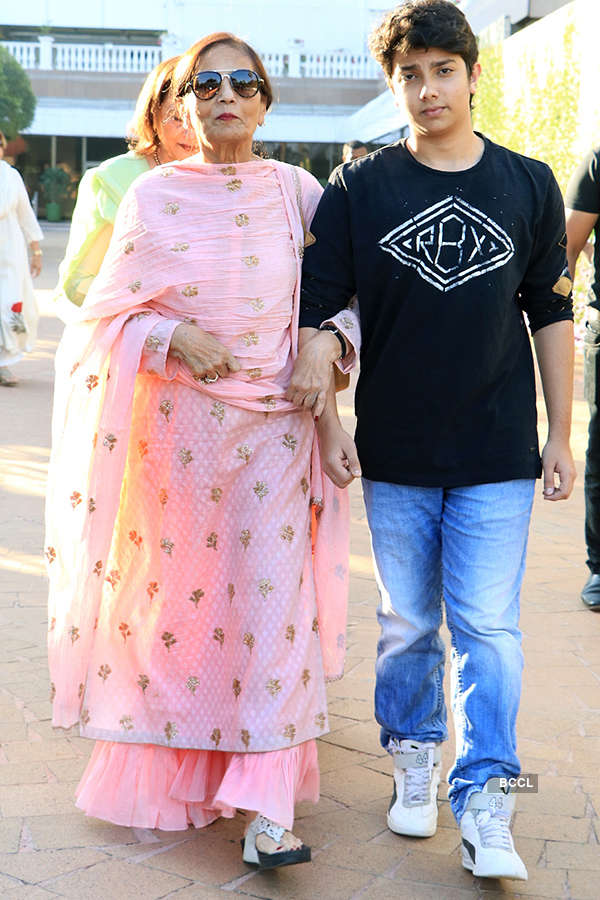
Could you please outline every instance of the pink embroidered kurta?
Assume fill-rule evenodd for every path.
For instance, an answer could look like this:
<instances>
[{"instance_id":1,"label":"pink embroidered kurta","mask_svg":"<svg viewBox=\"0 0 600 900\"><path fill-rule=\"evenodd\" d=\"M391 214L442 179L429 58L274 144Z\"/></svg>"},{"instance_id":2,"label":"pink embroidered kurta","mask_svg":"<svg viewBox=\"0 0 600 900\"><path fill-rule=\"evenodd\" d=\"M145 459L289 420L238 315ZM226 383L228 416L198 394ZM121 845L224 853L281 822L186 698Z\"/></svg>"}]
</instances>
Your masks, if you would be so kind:
<instances>
[{"instance_id":1,"label":"pink embroidered kurta","mask_svg":"<svg viewBox=\"0 0 600 900\"><path fill-rule=\"evenodd\" d=\"M48 499L48 560L51 583L49 648L56 725L69 726L79 719L82 735L100 740L239 752L275 750L308 741L327 730L325 678L342 675L347 581L348 500L321 472L312 418L283 399L296 347L299 278L303 239L295 181L300 178L304 219L310 223L321 190L308 174L268 160L230 166L207 165L190 160L151 171L136 182L123 202L107 258L83 309L84 322L67 327L58 355L53 454ZM166 356L171 335L178 323L191 320L226 344L242 364L241 372L208 385L195 380L185 365ZM320 509L312 554L311 502ZM346 311L344 332L358 329L354 315Z\"/></svg>"}]
</instances>

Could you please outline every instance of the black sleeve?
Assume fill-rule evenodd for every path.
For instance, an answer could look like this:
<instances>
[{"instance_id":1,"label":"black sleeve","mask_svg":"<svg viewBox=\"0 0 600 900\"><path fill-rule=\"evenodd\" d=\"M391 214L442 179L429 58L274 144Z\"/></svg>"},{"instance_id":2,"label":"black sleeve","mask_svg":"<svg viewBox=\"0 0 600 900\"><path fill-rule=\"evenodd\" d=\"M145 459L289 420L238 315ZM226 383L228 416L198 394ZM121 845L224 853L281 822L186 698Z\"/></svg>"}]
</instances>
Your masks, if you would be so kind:
<instances>
[{"instance_id":1,"label":"black sleeve","mask_svg":"<svg viewBox=\"0 0 600 900\"><path fill-rule=\"evenodd\" d=\"M342 175L342 170L338 169L333 173L320 201L309 229L316 239L315 243L305 249L303 263L299 327L317 327L326 319L330 318L347 306L350 299L355 293L354 266L347 190Z\"/></svg>"},{"instance_id":2,"label":"black sleeve","mask_svg":"<svg viewBox=\"0 0 600 900\"><path fill-rule=\"evenodd\" d=\"M596 150L589 153L581 162L571 177L567 188L565 202L567 208L578 211L596 214L600 213L600 152Z\"/></svg>"},{"instance_id":3,"label":"black sleeve","mask_svg":"<svg viewBox=\"0 0 600 900\"><path fill-rule=\"evenodd\" d=\"M567 264L564 203L558 185L553 174L549 171L549 178L541 215L537 222L534 240L527 270L519 291L521 307L528 316L531 333L555 322L573 319L571 284Z\"/></svg>"}]
</instances>

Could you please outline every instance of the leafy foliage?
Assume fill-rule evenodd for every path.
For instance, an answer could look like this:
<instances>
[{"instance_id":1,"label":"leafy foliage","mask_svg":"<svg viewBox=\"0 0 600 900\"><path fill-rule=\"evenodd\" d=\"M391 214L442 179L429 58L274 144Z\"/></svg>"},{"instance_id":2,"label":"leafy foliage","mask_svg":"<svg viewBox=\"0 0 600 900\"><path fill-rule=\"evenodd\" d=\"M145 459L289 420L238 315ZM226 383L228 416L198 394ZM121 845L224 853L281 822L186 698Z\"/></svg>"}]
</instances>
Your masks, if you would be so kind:
<instances>
[{"instance_id":1,"label":"leafy foliage","mask_svg":"<svg viewBox=\"0 0 600 900\"><path fill-rule=\"evenodd\" d=\"M0 129L9 140L13 138L21 131L30 126L33 120L36 106L36 99L32 89L30 81L26 73L17 61L8 51L5 47L0 46Z\"/></svg>"}]
</instances>

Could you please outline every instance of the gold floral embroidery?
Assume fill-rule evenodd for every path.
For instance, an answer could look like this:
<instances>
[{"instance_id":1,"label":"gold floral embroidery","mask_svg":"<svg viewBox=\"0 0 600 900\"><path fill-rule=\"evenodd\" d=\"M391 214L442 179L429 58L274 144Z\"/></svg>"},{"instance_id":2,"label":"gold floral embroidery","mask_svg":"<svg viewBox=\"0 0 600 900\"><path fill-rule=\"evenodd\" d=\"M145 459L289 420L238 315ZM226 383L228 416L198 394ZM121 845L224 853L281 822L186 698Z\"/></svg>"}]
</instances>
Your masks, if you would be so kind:
<instances>
[{"instance_id":1,"label":"gold floral embroidery","mask_svg":"<svg viewBox=\"0 0 600 900\"><path fill-rule=\"evenodd\" d=\"M125 644L126 643L127 637L131 636L132 633L127 623L122 621L119 626L119 630L122 636Z\"/></svg>"},{"instance_id":2,"label":"gold floral embroidery","mask_svg":"<svg viewBox=\"0 0 600 900\"><path fill-rule=\"evenodd\" d=\"M178 641L170 631L166 631L162 634L161 638L168 652L170 652L171 647Z\"/></svg>"},{"instance_id":3,"label":"gold floral embroidery","mask_svg":"<svg viewBox=\"0 0 600 900\"><path fill-rule=\"evenodd\" d=\"M291 624L286 627L286 634L285 636L286 640L290 641L290 643L293 647L296 631L295 626Z\"/></svg>"},{"instance_id":4,"label":"gold floral embroidery","mask_svg":"<svg viewBox=\"0 0 600 900\"><path fill-rule=\"evenodd\" d=\"M144 694L150 683L150 680L148 676L144 674L139 674L137 684L142 690Z\"/></svg>"},{"instance_id":5,"label":"gold floral embroidery","mask_svg":"<svg viewBox=\"0 0 600 900\"><path fill-rule=\"evenodd\" d=\"M128 285L128 289L133 293L135 293L140 290L141 286L141 281L139 280L135 280L137 281L132 282Z\"/></svg>"},{"instance_id":6,"label":"gold floral embroidery","mask_svg":"<svg viewBox=\"0 0 600 900\"><path fill-rule=\"evenodd\" d=\"M266 410L271 410L276 408L276 401L272 394L261 398L261 403L268 409Z\"/></svg>"},{"instance_id":7,"label":"gold floral embroidery","mask_svg":"<svg viewBox=\"0 0 600 900\"><path fill-rule=\"evenodd\" d=\"M243 637L243 644L247 646L251 653L255 645L255 638L252 633L246 632Z\"/></svg>"},{"instance_id":8,"label":"gold floral embroidery","mask_svg":"<svg viewBox=\"0 0 600 900\"><path fill-rule=\"evenodd\" d=\"M263 300L259 297L255 298L252 298L248 301L253 310L257 312L264 310L264 304Z\"/></svg>"},{"instance_id":9,"label":"gold floral embroidery","mask_svg":"<svg viewBox=\"0 0 600 900\"><path fill-rule=\"evenodd\" d=\"M254 451L248 444L244 443L236 448L237 457L241 459L247 464L248 464L254 452Z\"/></svg>"},{"instance_id":10,"label":"gold floral embroidery","mask_svg":"<svg viewBox=\"0 0 600 900\"><path fill-rule=\"evenodd\" d=\"M159 412L164 415L168 422L170 415L173 410L174 406L171 400L167 399L160 402L159 408Z\"/></svg>"},{"instance_id":11,"label":"gold floral embroidery","mask_svg":"<svg viewBox=\"0 0 600 900\"><path fill-rule=\"evenodd\" d=\"M217 641L222 649L224 642L225 638L225 634L222 628L218 627L214 629L213 635L213 639Z\"/></svg>"},{"instance_id":12,"label":"gold floral embroidery","mask_svg":"<svg viewBox=\"0 0 600 900\"><path fill-rule=\"evenodd\" d=\"M311 678L310 670L308 669L304 669L302 673L302 677L301 679L303 684L305 688L306 689Z\"/></svg>"},{"instance_id":13,"label":"gold floral embroidery","mask_svg":"<svg viewBox=\"0 0 600 900\"><path fill-rule=\"evenodd\" d=\"M73 508L76 508L82 501L82 496L80 492L74 491L70 497L70 501Z\"/></svg>"},{"instance_id":14,"label":"gold floral embroidery","mask_svg":"<svg viewBox=\"0 0 600 900\"><path fill-rule=\"evenodd\" d=\"M181 243L176 243L170 248L171 252L186 252L189 248L189 243L183 242Z\"/></svg>"},{"instance_id":15,"label":"gold floral embroidery","mask_svg":"<svg viewBox=\"0 0 600 900\"><path fill-rule=\"evenodd\" d=\"M158 496L160 504L164 507L166 504L168 500L168 493L165 488L160 488Z\"/></svg>"},{"instance_id":16,"label":"gold floral embroidery","mask_svg":"<svg viewBox=\"0 0 600 900\"><path fill-rule=\"evenodd\" d=\"M112 452L117 442L117 439L115 435L110 433L104 437L103 445L108 447L110 453Z\"/></svg>"},{"instance_id":17,"label":"gold floral embroidery","mask_svg":"<svg viewBox=\"0 0 600 900\"><path fill-rule=\"evenodd\" d=\"M294 537L295 533L294 528L290 525L281 527L280 536L282 540L291 543Z\"/></svg>"},{"instance_id":18,"label":"gold floral embroidery","mask_svg":"<svg viewBox=\"0 0 600 900\"><path fill-rule=\"evenodd\" d=\"M298 251L298 255L301 260L303 259L304 255L305 249L302 243L300 242L299 241L297 247Z\"/></svg>"},{"instance_id":19,"label":"gold floral embroidery","mask_svg":"<svg viewBox=\"0 0 600 900\"><path fill-rule=\"evenodd\" d=\"M236 170L235 166L230 165L224 167L220 170L222 174L227 175L234 175L236 174Z\"/></svg>"},{"instance_id":20,"label":"gold floral embroidery","mask_svg":"<svg viewBox=\"0 0 600 900\"><path fill-rule=\"evenodd\" d=\"M181 448L178 452L178 457L184 467L184 468L193 460L193 456L190 450L186 448Z\"/></svg>"},{"instance_id":21,"label":"gold floral embroidery","mask_svg":"<svg viewBox=\"0 0 600 900\"><path fill-rule=\"evenodd\" d=\"M265 684L265 688L274 698L282 689L279 678L272 678Z\"/></svg>"},{"instance_id":22,"label":"gold floral embroidery","mask_svg":"<svg viewBox=\"0 0 600 900\"><path fill-rule=\"evenodd\" d=\"M134 726L133 719L131 715L123 715L119 721L119 723L125 731L129 731L133 730Z\"/></svg>"},{"instance_id":23,"label":"gold floral embroidery","mask_svg":"<svg viewBox=\"0 0 600 900\"><path fill-rule=\"evenodd\" d=\"M234 192L241 189L242 185L241 180L237 179L233 179L227 183L226 187L229 191Z\"/></svg>"},{"instance_id":24,"label":"gold floral embroidery","mask_svg":"<svg viewBox=\"0 0 600 900\"><path fill-rule=\"evenodd\" d=\"M153 581L148 584L147 593L152 602L155 594L159 592L159 584L155 581Z\"/></svg>"},{"instance_id":25,"label":"gold floral embroidery","mask_svg":"<svg viewBox=\"0 0 600 900\"><path fill-rule=\"evenodd\" d=\"M304 495L306 496L307 493L309 489L309 484L305 476L301 480L300 484Z\"/></svg>"},{"instance_id":26,"label":"gold floral embroidery","mask_svg":"<svg viewBox=\"0 0 600 900\"><path fill-rule=\"evenodd\" d=\"M48 546L45 552L49 565L50 564L56 559L56 551L54 547L50 546Z\"/></svg>"},{"instance_id":27,"label":"gold floral embroidery","mask_svg":"<svg viewBox=\"0 0 600 900\"><path fill-rule=\"evenodd\" d=\"M164 165L160 167L159 171L161 176L166 178L171 176L175 174L175 170L174 169L170 167L165 167Z\"/></svg>"},{"instance_id":28,"label":"gold floral embroidery","mask_svg":"<svg viewBox=\"0 0 600 900\"><path fill-rule=\"evenodd\" d=\"M218 536L216 532L211 532L207 537L206 544L207 548L211 548L212 549L217 550L217 546Z\"/></svg>"},{"instance_id":29,"label":"gold floral embroidery","mask_svg":"<svg viewBox=\"0 0 600 900\"><path fill-rule=\"evenodd\" d=\"M217 401L212 404L212 408L210 414L217 419L221 426L225 415L225 408L223 402Z\"/></svg>"},{"instance_id":30,"label":"gold floral embroidery","mask_svg":"<svg viewBox=\"0 0 600 900\"><path fill-rule=\"evenodd\" d=\"M100 576L102 569L103 566L102 561L97 561L95 564L93 571L93 574Z\"/></svg>"},{"instance_id":31,"label":"gold floral embroidery","mask_svg":"<svg viewBox=\"0 0 600 900\"><path fill-rule=\"evenodd\" d=\"M241 738L242 742L246 748L247 749L249 745L251 738L251 736L248 730L242 728L241 733Z\"/></svg>"},{"instance_id":32,"label":"gold floral embroidery","mask_svg":"<svg viewBox=\"0 0 600 900\"><path fill-rule=\"evenodd\" d=\"M296 733L296 728L294 724L290 722L285 728L283 732L283 736L290 741L290 744L294 740Z\"/></svg>"},{"instance_id":33,"label":"gold floral embroidery","mask_svg":"<svg viewBox=\"0 0 600 900\"><path fill-rule=\"evenodd\" d=\"M85 384L90 392L99 384L99 380L98 376L92 374L87 377Z\"/></svg>"},{"instance_id":34,"label":"gold floral embroidery","mask_svg":"<svg viewBox=\"0 0 600 900\"><path fill-rule=\"evenodd\" d=\"M325 728L326 718L325 714L322 712L315 716L315 724L323 730Z\"/></svg>"},{"instance_id":35,"label":"gold floral embroidery","mask_svg":"<svg viewBox=\"0 0 600 900\"><path fill-rule=\"evenodd\" d=\"M112 671L111 667L107 664L104 664L99 667L98 674L102 679L104 683L110 675Z\"/></svg>"},{"instance_id":36,"label":"gold floral embroidery","mask_svg":"<svg viewBox=\"0 0 600 900\"><path fill-rule=\"evenodd\" d=\"M246 551L251 539L251 533L249 529L243 529L240 534L240 541Z\"/></svg>"},{"instance_id":37,"label":"gold floral embroidery","mask_svg":"<svg viewBox=\"0 0 600 900\"><path fill-rule=\"evenodd\" d=\"M56 687L54 683L55 682L51 682L50 687L50 697L49 695L50 703L51 701L52 703L56 696Z\"/></svg>"},{"instance_id":38,"label":"gold floral embroidery","mask_svg":"<svg viewBox=\"0 0 600 900\"><path fill-rule=\"evenodd\" d=\"M221 488L216 487L211 489L211 500L216 503L219 503L222 497L223 492Z\"/></svg>"},{"instance_id":39,"label":"gold floral embroidery","mask_svg":"<svg viewBox=\"0 0 600 900\"><path fill-rule=\"evenodd\" d=\"M253 489L255 494L261 502L264 497L269 493L269 489L264 481L257 481Z\"/></svg>"},{"instance_id":40,"label":"gold floral embroidery","mask_svg":"<svg viewBox=\"0 0 600 900\"><path fill-rule=\"evenodd\" d=\"M148 442L144 440L138 440L138 452L141 460L147 455L148 451Z\"/></svg>"},{"instance_id":41,"label":"gold floral embroidery","mask_svg":"<svg viewBox=\"0 0 600 900\"><path fill-rule=\"evenodd\" d=\"M255 332L250 332L242 335L240 339L247 348L253 345L257 345L259 342L259 335Z\"/></svg>"},{"instance_id":42,"label":"gold floral embroidery","mask_svg":"<svg viewBox=\"0 0 600 900\"><path fill-rule=\"evenodd\" d=\"M142 536L138 534L135 530L131 530L128 535L130 540L139 550L142 546L143 540Z\"/></svg>"},{"instance_id":43,"label":"gold floral embroidery","mask_svg":"<svg viewBox=\"0 0 600 900\"><path fill-rule=\"evenodd\" d=\"M150 310L146 311L142 311L137 313L130 316L128 320L134 318L139 321L145 317L149 316L152 314ZM110 373L109 373L107 377L110 377ZM141 282L140 285L141 287Z\"/></svg>"},{"instance_id":44,"label":"gold floral embroidery","mask_svg":"<svg viewBox=\"0 0 600 900\"><path fill-rule=\"evenodd\" d=\"M73 645L80 637L79 628L75 626L69 626L68 633L71 639Z\"/></svg>"},{"instance_id":45,"label":"gold floral embroidery","mask_svg":"<svg viewBox=\"0 0 600 900\"><path fill-rule=\"evenodd\" d=\"M227 592L229 600L230 606L235 596L235 588L233 583L228 583L227 588Z\"/></svg>"},{"instance_id":46,"label":"gold floral embroidery","mask_svg":"<svg viewBox=\"0 0 600 900\"><path fill-rule=\"evenodd\" d=\"M347 316L343 316L340 321L343 326L349 329L353 329L354 327L354 323L352 319L351 319Z\"/></svg>"},{"instance_id":47,"label":"gold floral embroidery","mask_svg":"<svg viewBox=\"0 0 600 900\"><path fill-rule=\"evenodd\" d=\"M168 721L164 728L164 732L168 742L169 743L175 738L178 733L178 729L177 726L174 722Z\"/></svg>"},{"instance_id":48,"label":"gold floral embroidery","mask_svg":"<svg viewBox=\"0 0 600 900\"><path fill-rule=\"evenodd\" d=\"M214 728L210 736L210 740L214 742L217 749L221 740L221 732L219 728Z\"/></svg>"},{"instance_id":49,"label":"gold floral embroidery","mask_svg":"<svg viewBox=\"0 0 600 900\"><path fill-rule=\"evenodd\" d=\"M161 549L167 554L171 555L174 548L174 542L167 538L162 538L160 542Z\"/></svg>"},{"instance_id":50,"label":"gold floral embroidery","mask_svg":"<svg viewBox=\"0 0 600 900\"><path fill-rule=\"evenodd\" d=\"M269 578L264 578L260 580L258 586L259 592L260 592L265 600L266 600L268 594L274 590L274 588Z\"/></svg>"},{"instance_id":51,"label":"gold floral embroidery","mask_svg":"<svg viewBox=\"0 0 600 900\"><path fill-rule=\"evenodd\" d=\"M236 701L242 690L240 681L236 678L234 678L232 684L232 688L234 695L236 699Z\"/></svg>"},{"instance_id":52,"label":"gold floral embroidery","mask_svg":"<svg viewBox=\"0 0 600 900\"><path fill-rule=\"evenodd\" d=\"M88 500L88 512L91 513L95 511L96 509L96 503L94 498L90 497Z\"/></svg>"},{"instance_id":53,"label":"gold floral embroidery","mask_svg":"<svg viewBox=\"0 0 600 900\"><path fill-rule=\"evenodd\" d=\"M260 261L258 257L254 255L250 255L241 259L249 269L250 268L258 266Z\"/></svg>"},{"instance_id":54,"label":"gold floral embroidery","mask_svg":"<svg viewBox=\"0 0 600 900\"><path fill-rule=\"evenodd\" d=\"M120 579L120 575L119 570L113 569L105 579L111 586L115 591Z\"/></svg>"},{"instance_id":55,"label":"gold floral embroidery","mask_svg":"<svg viewBox=\"0 0 600 900\"><path fill-rule=\"evenodd\" d=\"M193 297L198 295L198 286L188 285L181 292L183 296L188 297Z\"/></svg>"},{"instance_id":56,"label":"gold floral embroidery","mask_svg":"<svg viewBox=\"0 0 600 900\"><path fill-rule=\"evenodd\" d=\"M89 710L86 708L84 708L81 713L80 717L80 721L83 726L85 726L90 723L90 719Z\"/></svg>"},{"instance_id":57,"label":"gold floral embroidery","mask_svg":"<svg viewBox=\"0 0 600 900\"><path fill-rule=\"evenodd\" d=\"M128 241L127 241L124 247L124 253L128 255L129 254L133 252L135 248L134 246L134 242L130 240Z\"/></svg>"},{"instance_id":58,"label":"gold floral embroidery","mask_svg":"<svg viewBox=\"0 0 600 900\"><path fill-rule=\"evenodd\" d=\"M176 215L180 208L178 203L174 201L170 201L165 204L162 210L163 214L170 215Z\"/></svg>"},{"instance_id":59,"label":"gold floral embroidery","mask_svg":"<svg viewBox=\"0 0 600 900\"><path fill-rule=\"evenodd\" d=\"M160 338L156 336L151 335L146 338L145 343L146 348L153 351L157 351L163 344L163 342Z\"/></svg>"},{"instance_id":60,"label":"gold floral embroidery","mask_svg":"<svg viewBox=\"0 0 600 900\"><path fill-rule=\"evenodd\" d=\"M262 369L260 368L252 368L247 370L248 377L253 380L261 377L262 375Z\"/></svg>"},{"instance_id":61,"label":"gold floral embroidery","mask_svg":"<svg viewBox=\"0 0 600 900\"><path fill-rule=\"evenodd\" d=\"M318 619L316 616L313 620L312 625L312 629L311 629L318 637L319 633L319 624Z\"/></svg>"},{"instance_id":62,"label":"gold floral embroidery","mask_svg":"<svg viewBox=\"0 0 600 900\"><path fill-rule=\"evenodd\" d=\"M238 227L245 227L249 225L249 218L247 214L242 213L235 216L235 222Z\"/></svg>"},{"instance_id":63,"label":"gold floral embroidery","mask_svg":"<svg viewBox=\"0 0 600 900\"><path fill-rule=\"evenodd\" d=\"M187 679L186 684L187 689L195 696L196 689L200 683L200 681L198 677L192 675Z\"/></svg>"},{"instance_id":64,"label":"gold floral embroidery","mask_svg":"<svg viewBox=\"0 0 600 900\"><path fill-rule=\"evenodd\" d=\"M200 588L195 590L194 590L188 600L194 604L197 609L199 603L205 595L205 592Z\"/></svg>"},{"instance_id":65,"label":"gold floral embroidery","mask_svg":"<svg viewBox=\"0 0 600 900\"><path fill-rule=\"evenodd\" d=\"M282 445L283 447L290 450L293 456L295 452L297 445L297 440L295 436L291 433L287 433L283 435Z\"/></svg>"}]
</instances>

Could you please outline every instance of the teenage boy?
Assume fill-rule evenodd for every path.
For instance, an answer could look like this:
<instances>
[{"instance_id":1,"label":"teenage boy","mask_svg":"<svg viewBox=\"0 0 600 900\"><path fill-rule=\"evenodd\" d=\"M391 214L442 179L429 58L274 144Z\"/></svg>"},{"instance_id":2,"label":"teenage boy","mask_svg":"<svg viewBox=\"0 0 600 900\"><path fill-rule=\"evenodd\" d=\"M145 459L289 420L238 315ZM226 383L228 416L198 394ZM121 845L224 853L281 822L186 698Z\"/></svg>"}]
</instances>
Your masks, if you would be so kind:
<instances>
[{"instance_id":1,"label":"teenage boy","mask_svg":"<svg viewBox=\"0 0 600 900\"><path fill-rule=\"evenodd\" d=\"M573 488L574 468L569 446L573 346L571 286L566 267L564 210L559 190L549 166L502 148L473 131L469 107L480 74L476 40L463 14L448 0L412 0L391 11L371 36L370 49L384 70L390 90L408 115L410 137L335 170L310 228L316 240L305 252L301 316L301 351L287 397L316 414L322 456L332 480L341 485L360 472L351 439L342 432L337 416L322 412L330 362L339 357L345 335L326 321L357 293L362 329L361 371L356 393L357 445L381 603L375 702L382 743L394 757L394 789L387 825L398 834L432 836L436 827L441 742L448 739L443 689L444 647L439 634L443 599L452 642L452 704L457 736L456 757L448 777L450 803L461 830L463 865L479 876L527 879L527 870L515 849L509 826L515 798L500 779L520 774L515 732L523 660L519 627L519 599L535 480L543 473L543 496L551 502L566 499ZM548 440L539 459L533 361L523 313L527 315L541 372L549 423Z\"/></svg>"},{"instance_id":2,"label":"teenage boy","mask_svg":"<svg viewBox=\"0 0 600 900\"><path fill-rule=\"evenodd\" d=\"M600 400L600 160L600 146L591 150L581 162L570 181L566 192L566 228L568 245L567 249L570 273L574 279L577 260L593 230L595 237L593 256L593 277L590 289L586 319L586 329L584 349L584 392L589 404L590 415L585 473L585 535L587 550L587 563L590 574L581 594L581 599L589 609L600 612L600 417L598 408Z\"/></svg>"}]
</instances>

